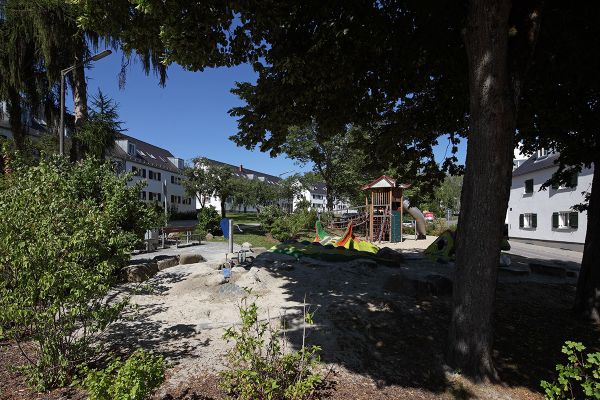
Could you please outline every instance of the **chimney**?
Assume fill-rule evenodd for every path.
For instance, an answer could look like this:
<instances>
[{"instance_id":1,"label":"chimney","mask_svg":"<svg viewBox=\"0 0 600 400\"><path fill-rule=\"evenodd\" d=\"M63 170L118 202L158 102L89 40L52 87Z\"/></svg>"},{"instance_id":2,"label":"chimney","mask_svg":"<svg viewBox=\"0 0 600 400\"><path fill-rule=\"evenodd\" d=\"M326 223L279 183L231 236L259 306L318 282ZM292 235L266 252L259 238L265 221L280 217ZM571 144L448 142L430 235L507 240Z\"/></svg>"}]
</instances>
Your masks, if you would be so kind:
<instances>
[{"instance_id":1,"label":"chimney","mask_svg":"<svg viewBox=\"0 0 600 400\"><path fill-rule=\"evenodd\" d=\"M242 164L240 164L239 168L239 172L242 173L244 172L244 169Z\"/></svg>"}]
</instances>

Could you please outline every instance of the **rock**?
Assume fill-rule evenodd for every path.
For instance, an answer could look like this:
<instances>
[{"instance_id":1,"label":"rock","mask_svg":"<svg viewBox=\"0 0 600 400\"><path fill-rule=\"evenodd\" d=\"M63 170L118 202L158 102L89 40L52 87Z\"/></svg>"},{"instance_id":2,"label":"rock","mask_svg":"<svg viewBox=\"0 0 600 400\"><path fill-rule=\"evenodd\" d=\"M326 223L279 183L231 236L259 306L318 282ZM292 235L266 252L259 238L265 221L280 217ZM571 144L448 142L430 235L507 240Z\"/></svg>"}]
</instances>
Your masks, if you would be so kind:
<instances>
[{"instance_id":1,"label":"rock","mask_svg":"<svg viewBox=\"0 0 600 400\"><path fill-rule=\"evenodd\" d=\"M375 268L378 266L377 262L371 259L363 258L359 258L357 259L351 260L347 265L354 268L358 267L362 267Z\"/></svg>"},{"instance_id":2,"label":"rock","mask_svg":"<svg viewBox=\"0 0 600 400\"><path fill-rule=\"evenodd\" d=\"M167 235L167 239L172 240L174 240L178 238L179 237L179 233L175 232L172 232Z\"/></svg>"},{"instance_id":3,"label":"rock","mask_svg":"<svg viewBox=\"0 0 600 400\"><path fill-rule=\"evenodd\" d=\"M403 258L402 254L392 249L386 247L382 247L377 253L376 256L382 259L389 261L393 264L398 264L398 266L401 262L402 264Z\"/></svg>"},{"instance_id":4,"label":"rock","mask_svg":"<svg viewBox=\"0 0 600 400\"><path fill-rule=\"evenodd\" d=\"M265 247L253 247L251 250L254 256L257 256L268 251Z\"/></svg>"},{"instance_id":5,"label":"rock","mask_svg":"<svg viewBox=\"0 0 600 400\"><path fill-rule=\"evenodd\" d=\"M243 242L241 246L246 249L251 249L253 247L251 243L247 242Z\"/></svg>"},{"instance_id":6,"label":"rock","mask_svg":"<svg viewBox=\"0 0 600 400\"><path fill-rule=\"evenodd\" d=\"M184 253L180 255L179 263L180 265L191 264L202 262L206 261L204 257L199 253L195 252L191 252L189 253Z\"/></svg>"},{"instance_id":7,"label":"rock","mask_svg":"<svg viewBox=\"0 0 600 400\"><path fill-rule=\"evenodd\" d=\"M208 286L218 286L227 282L222 272L217 272L208 276L205 283Z\"/></svg>"},{"instance_id":8,"label":"rock","mask_svg":"<svg viewBox=\"0 0 600 400\"><path fill-rule=\"evenodd\" d=\"M150 276L154 276L155 274L159 272L158 263L155 261L151 261L146 264L147 268L147 271Z\"/></svg>"},{"instance_id":9,"label":"rock","mask_svg":"<svg viewBox=\"0 0 600 400\"><path fill-rule=\"evenodd\" d=\"M567 276L565 268L552 265L536 263L528 263L532 273L552 276L559 277L563 278Z\"/></svg>"},{"instance_id":10,"label":"rock","mask_svg":"<svg viewBox=\"0 0 600 400\"><path fill-rule=\"evenodd\" d=\"M149 268L148 268L147 264L136 264L125 267L122 271L123 275L123 279L127 282L131 282L140 283L145 281L152 276L149 272Z\"/></svg>"},{"instance_id":11,"label":"rock","mask_svg":"<svg viewBox=\"0 0 600 400\"><path fill-rule=\"evenodd\" d=\"M249 271L251 273L255 274L261 270L257 267L251 267Z\"/></svg>"},{"instance_id":12,"label":"rock","mask_svg":"<svg viewBox=\"0 0 600 400\"><path fill-rule=\"evenodd\" d=\"M425 280L428 284L429 293L436 296L442 296L451 295L453 290L453 284L452 280L444 276L432 274L425 277Z\"/></svg>"},{"instance_id":13,"label":"rock","mask_svg":"<svg viewBox=\"0 0 600 400\"><path fill-rule=\"evenodd\" d=\"M246 269L242 267L236 266L237 267L233 267L231 270L232 273L246 273L247 271Z\"/></svg>"},{"instance_id":14,"label":"rock","mask_svg":"<svg viewBox=\"0 0 600 400\"><path fill-rule=\"evenodd\" d=\"M154 260L157 265L158 270L162 271L162 270L173 267L179 264L179 258L175 256L158 256L154 258Z\"/></svg>"},{"instance_id":15,"label":"rock","mask_svg":"<svg viewBox=\"0 0 600 400\"><path fill-rule=\"evenodd\" d=\"M214 270L220 270L222 266L222 263L210 263L206 265L208 266L208 267Z\"/></svg>"},{"instance_id":16,"label":"rock","mask_svg":"<svg viewBox=\"0 0 600 400\"><path fill-rule=\"evenodd\" d=\"M206 240L209 241L214 239L214 237L211 233L207 233L205 237Z\"/></svg>"},{"instance_id":17,"label":"rock","mask_svg":"<svg viewBox=\"0 0 600 400\"><path fill-rule=\"evenodd\" d=\"M233 252L231 253L227 253L226 255L226 259L230 261L232 260L237 261L238 259L238 252Z\"/></svg>"}]
</instances>

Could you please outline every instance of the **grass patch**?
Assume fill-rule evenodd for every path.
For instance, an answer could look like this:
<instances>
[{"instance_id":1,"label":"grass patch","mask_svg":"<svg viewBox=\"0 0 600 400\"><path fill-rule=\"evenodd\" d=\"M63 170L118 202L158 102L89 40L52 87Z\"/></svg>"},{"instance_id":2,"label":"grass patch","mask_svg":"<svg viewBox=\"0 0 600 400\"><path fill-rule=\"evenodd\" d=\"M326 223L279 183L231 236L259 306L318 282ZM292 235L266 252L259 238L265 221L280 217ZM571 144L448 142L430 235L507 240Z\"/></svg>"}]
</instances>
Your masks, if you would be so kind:
<instances>
[{"instance_id":1,"label":"grass patch","mask_svg":"<svg viewBox=\"0 0 600 400\"><path fill-rule=\"evenodd\" d=\"M253 247L263 247L268 249L280 242L271 237L266 235L264 231L258 226L254 227L250 227L246 226L243 232L234 232L234 242L240 245L245 242L251 243ZM221 236L219 236L210 241L215 242L222 242L226 240Z\"/></svg>"},{"instance_id":2,"label":"grass patch","mask_svg":"<svg viewBox=\"0 0 600 400\"><path fill-rule=\"evenodd\" d=\"M247 213L240 212L236 213L232 212L228 212L227 214L227 218L233 219L235 224L255 223L259 223L258 216L254 213L247 212Z\"/></svg>"}]
</instances>

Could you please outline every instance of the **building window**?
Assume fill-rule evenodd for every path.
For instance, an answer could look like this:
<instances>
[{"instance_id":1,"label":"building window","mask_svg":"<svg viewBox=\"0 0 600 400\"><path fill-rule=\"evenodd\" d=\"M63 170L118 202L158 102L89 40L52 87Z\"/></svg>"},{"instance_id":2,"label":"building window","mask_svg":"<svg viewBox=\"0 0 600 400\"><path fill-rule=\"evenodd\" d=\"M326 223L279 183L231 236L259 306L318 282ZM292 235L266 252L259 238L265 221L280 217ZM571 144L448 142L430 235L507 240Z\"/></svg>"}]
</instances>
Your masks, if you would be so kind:
<instances>
[{"instance_id":1,"label":"building window","mask_svg":"<svg viewBox=\"0 0 600 400\"><path fill-rule=\"evenodd\" d=\"M161 194L160 193L156 193L157 198L157 202L158 200L160 203L161 199Z\"/></svg>"},{"instance_id":2,"label":"building window","mask_svg":"<svg viewBox=\"0 0 600 400\"><path fill-rule=\"evenodd\" d=\"M524 182L525 190L525 194L532 194L534 190L534 183L533 179L529 179Z\"/></svg>"},{"instance_id":3,"label":"building window","mask_svg":"<svg viewBox=\"0 0 600 400\"><path fill-rule=\"evenodd\" d=\"M547 157L548 155L548 150L544 148L537 150L537 159L543 159Z\"/></svg>"},{"instance_id":4,"label":"building window","mask_svg":"<svg viewBox=\"0 0 600 400\"><path fill-rule=\"evenodd\" d=\"M574 172L568 177L567 181L560 184L556 183L552 184L552 188L555 190L572 189L577 187L578 179L578 172Z\"/></svg>"},{"instance_id":5,"label":"building window","mask_svg":"<svg viewBox=\"0 0 600 400\"><path fill-rule=\"evenodd\" d=\"M136 154L136 148L134 144L132 143L128 143L128 154L132 156L135 156Z\"/></svg>"},{"instance_id":6,"label":"building window","mask_svg":"<svg viewBox=\"0 0 600 400\"><path fill-rule=\"evenodd\" d=\"M141 191L140 193L140 197L142 200L146 200L146 193L145 191Z\"/></svg>"},{"instance_id":7,"label":"building window","mask_svg":"<svg viewBox=\"0 0 600 400\"><path fill-rule=\"evenodd\" d=\"M520 214L519 217L519 227L523 229L528 229L537 228L537 214L533 213L526 213L524 214Z\"/></svg>"},{"instance_id":8,"label":"building window","mask_svg":"<svg viewBox=\"0 0 600 400\"><path fill-rule=\"evenodd\" d=\"M171 195L171 203L175 203L175 196L173 195Z\"/></svg>"},{"instance_id":9,"label":"building window","mask_svg":"<svg viewBox=\"0 0 600 400\"><path fill-rule=\"evenodd\" d=\"M564 211L560 212L554 212L552 216L552 227L556 229L578 229L578 212Z\"/></svg>"},{"instance_id":10,"label":"building window","mask_svg":"<svg viewBox=\"0 0 600 400\"><path fill-rule=\"evenodd\" d=\"M154 201L154 195L156 195L152 192L148 192L148 200L152 201L153 199Z\"/></svg>"}]
</instances>

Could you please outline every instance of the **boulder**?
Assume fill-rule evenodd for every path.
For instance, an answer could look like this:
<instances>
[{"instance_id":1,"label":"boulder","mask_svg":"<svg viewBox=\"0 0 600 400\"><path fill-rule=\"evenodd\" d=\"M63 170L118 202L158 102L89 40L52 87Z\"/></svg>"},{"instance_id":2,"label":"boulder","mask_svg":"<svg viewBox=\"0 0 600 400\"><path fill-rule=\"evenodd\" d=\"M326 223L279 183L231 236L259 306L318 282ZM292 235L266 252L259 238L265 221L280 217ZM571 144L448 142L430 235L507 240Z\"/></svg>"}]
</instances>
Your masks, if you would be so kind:
<instances>
[{"instance_id":1,"label":"boulder","mask_svg":"<svg viewBox=\"0 0 600 400\"><path fill-rule=\"evenodd\" d=\"M212 262L207 264L208 267L214 270L220 270L222 266L222 263L218 263Z\"/></svg>"},{"instance_id":2,"label":"boulder","mask_svg":"<svg viewBox=\"0 0 600 400\"><path fill-rule=\"evenodd\" d=\"M150 276L154 276L155 274L159 272L158 265L159 264L155 261L150 261L145 265L147 266L147 270L150 275Z\"/></svg>"},{"instance_id":3,"label":"boulder","mask_svg":"<svg viewBox=\"0 0 600 400\"><path fill-rule=\"evenodd\" d=\"M251 243L247 242L243 242L241 246L246 249L251 249L253 247Z\"/></svg>"},{"instance_id":4,"label":"boulder","mask_svg":"<svg viewBox=\"0 0 600 400\"><path fill-rule=\"evenodd\" d=\"M444 296L451 295L453 290L453 284L452 280L444 276L440 275L432 274L433 275L428 275L424 278L428 285L428 290L429 294L437 296Z\"/></svg>"},{"instance_id":5,"label":"boulder","mask_svg":"<svg viewBox=\"0 0 600 400\"><path fill-rule=\"evenodd\" d=\"M214 237L211 233L207 233L205 238L208 242L209 241L214 239Z\"/></svg>"},{"instance_id":6,"label":"boulder","mask_svg":"<svg viewBox=\"0 0 600 400\"><path fill-rule=\"evenodd\" d=\"M265 247L253 247L251 250L254 256L257 256L268 251L267 250Z\"/></svg>"},{"instance_id":7,"label":"boulder","mask_svg":"<svg viewBox=\"0 0 600 400\"><path fill-rule=\"evenodd\" d=\"M534 263L529 263L529 266L532 273L533 273L563 278L567 276L567 272L565 268L553 265L548 264Z\"/></svg>"},{"instance_id":8,"label":"boulder","mask_svg":"<svg viewBox=\"0 0 600 400\"><path fill-rule=\"evenodd\" d=\"M227 281L222 273L219 271L208 276L205 282L206 286L218 286L223 284Z\"/></svg>"},{"instance_id":9,"label":"boulder","mask_svg":"<svg viewBox=\"0 0 600 400\"><path fill-rule=\"evenodd\" d=\"M355 259L348 262L348 266L355 268L357 267L361 268L363 267L372 268L376 268L378 265L376 261L371 259L363 258L357 258L359 259Z\"/></svg>"},{"instance_id":10,"label":"boulder","mask_svg":"<svg viewBox=\"0 0 600 400\"><path fill-rule=\"evenodd\" d=\"M399 264L403 261L403 257L401 253L387 247L383 247L377 252L376 256L382 259L389 261L393 264Z\"/></svg>"},{"instance_id":11,"label":"boulder","mask_svg":"<svg viewBox=\"0 0 600 400\"><path fill-rule=\"evenodd\" d=\"M147 264L137 264L131 265L126 267L122 269L123 278L126 282L135 283L140 283L145 281L151 277L151 275Z\"/></svg>"},{"instance_id":12,"label":"boulder","mask_svg":"<svg viewBox=\"0 0 600 400\"><path fill-rule=\"evenodd\" d=\"M162 271L162 270L173 267L179 264L179 260L178 257L174 256L158 256L154 258L154 260L157 265L158 270Z\"/></svg>"},{"instance_id":13,"label":"boulder","mask_svg":"<svg viewBox=\"0 0 600 400\"><path fill-rule=\"evenodd\" d=\"M237 267L233 267L231 270L232 273L246 273L247 271L246 269L242 267L236 266Z\"/></svg>"},{"instance_id":14,"label":"boulder","mask_svg":"<svg viewBox=\"0 0 600 400\"><path fill-rule=\"evenodd\" d=\"M179 264L181 265L192 264L206 261L204 257L199 253L195 252L192 252L188 253L184 253L180 255Z\"/></svg>"}]
</instances>

